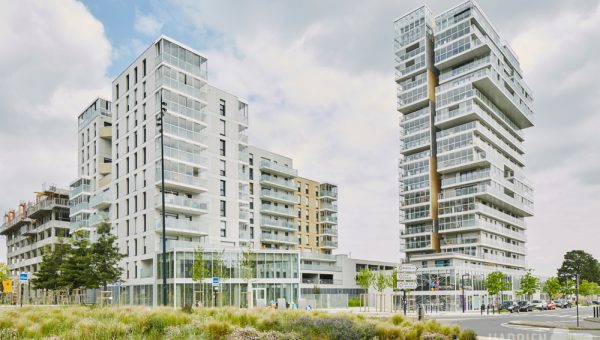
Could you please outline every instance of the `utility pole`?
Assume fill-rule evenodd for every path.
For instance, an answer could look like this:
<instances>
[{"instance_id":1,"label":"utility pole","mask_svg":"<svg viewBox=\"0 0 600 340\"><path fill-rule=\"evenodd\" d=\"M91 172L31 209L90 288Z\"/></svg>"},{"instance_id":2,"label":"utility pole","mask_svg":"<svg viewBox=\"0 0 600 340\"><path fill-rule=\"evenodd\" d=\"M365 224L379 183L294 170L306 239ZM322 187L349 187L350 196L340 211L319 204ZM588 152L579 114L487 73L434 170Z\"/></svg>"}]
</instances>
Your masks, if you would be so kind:
<instances>
[{"instance_id":1,"label":"utility pole","mask_svg":"<svg viewBox=\"0 0 600 340\"><path fill-rule=\"evenodd\" d=\"M579 274L575 274L576 278L576 307L577 323L577 327L579 327L579 281L580 277Z\"/></svg>"},{"instance_id":2,"label":"utility pole","mask_svg":"<svg viewBox=\"0 0 600 340\"><path fill-rule=\"evenodd\" d=\"M165 176L164 153L164 116L167 110L167 104L162 99L162 90L161 92L160 101L161 105L160 112L156 118L156 123L160 133L161 143L161 185L162 207L162 246L163 250L162 255L162 267L163 285L162 289L163 301L163 305L167 306L168 302L167 295L167 263L166 259L167 255L166 250L166 225L165 202Z\"/></svg>"}]
</instances>

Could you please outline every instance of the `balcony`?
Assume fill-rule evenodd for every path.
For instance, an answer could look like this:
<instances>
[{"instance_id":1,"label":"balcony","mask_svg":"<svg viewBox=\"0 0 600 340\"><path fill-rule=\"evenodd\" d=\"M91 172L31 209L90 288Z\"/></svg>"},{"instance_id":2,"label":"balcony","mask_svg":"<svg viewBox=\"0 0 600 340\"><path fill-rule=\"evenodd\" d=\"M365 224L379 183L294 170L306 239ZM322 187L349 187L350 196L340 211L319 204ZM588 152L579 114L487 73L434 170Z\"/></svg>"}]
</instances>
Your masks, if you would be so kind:
<instances>
[{"instance_id":1,"label":"balcony","mask_svg":"<svg viewBox=\"0 0 600 340\"><path fill-rule=\"evenodd\" d=\"M193 215L200 215L208 213L207 203L201 201L197 199L189 198L184 195L179 195L169 194L165 193L165 210L168 211L181 213ZM162 210L162 196L160 193L155 195L154 199L155 203L155 208L160 211Z\"/></svg>"},{"instance_id":2,"label":"balcony","mask_svg":"<svg viewBox=\"0 0 600 340\"><path fill-rule=\"evenodd\" d=\"M448 201L458 197L468 196L479 197L484 200L508 210L514 211L520 215L529 216L533 216L533 209L532 205L519 200L517 197L510 196L494 186L486 184L477 185L455 189L449 189L443 190L443 192L439 194L439 198L440 202Z\"/></svg>"},{"instance_id":3,"label":"balcony","mask_svg":"<svg viewBox=\"0 0 600 340\"><path fill-rule=\"evenodd\" d=\"M336 212L338 211L337 203L333 202L334 203L331 203L324 202L319 205L319 210L323 211L327 211Z\"/></svg>"},{"instance_id":4,"label":"balcony","mask_svg":"<svg viewBox=\"0 0 600 340\"><path fill-rule=\"evenodd\" d=\"M97 212L97 213L90 216L88 222L89 227L96 227L102 223L105 222L110 224L109 215L107 212Z\"/></svg>"},{"instance_id":5,"label":"balcony","mask_svg":"<svg viewBox=\"0 0 600 340\"><path fill-rule=\"evenodd\" d=\"M298 238L295 236L289 236L267 233L262 233L261 236L261 241L267 243L272 243L290 245L297 245L298 243Z\"/></svg>"},{"instance_id":6,"label":"balcony","mask_svg":"<svg viewBox=\"0 0 600 340\"><path fill-rule=\"evenodd\" d=\"M164 125L164 132L165 136L170 136L172 137L184 139L190 142L193 142L205 148L207 147L207 142L208 138L206 134L202 132L203 126L199 124L195 123L187 122L193 126L189 126L189 128L193 128L195 125L195 129L191 130L186 126L185 128L174 124L170 121L174 119L172 116L169 120L166 118L170 116L165 116Z\"/></svg>"},{"instance_id":7,"label":"balcony","mask_svg":"<svg viewBox=\"0 0 600 340\"><path fill-rule=\"evenodd\" d=\"M480 258L484 260L486 260L490 262L499 263L507 265L510 265L524 268L526 265L526 261L521 259L515 259L511 257L502 256L494 255L483 253Z\"/></svg>"},{"instance_id":8,"label":"balcony","mask_svg":"<svg viewBox=\"0 0 600 340\"><path fill-rule=\"evenodd\" d=\"M263 189L261 191L260 199L267 200L280 203L293 205L298 203L297 197L295 195L288 192L278 192L273 190Z\"/></svg>"},{"instance_id":9,"label":"balcony","mask_svg":"<svg viewBox=\"0 0 600 340\"><path fill-rule=\"evenodd\" d=\"M205 111L205 107L203 104L199 109L197 105L192 108L182 105L175 101L170 100L170 98L166 98L169 96L164 96L162 101L166 102L168 112L174 112L178 114L182 115L200 122L206 125L207 119L207 115Z\"/></svg>"},{"instance_id":10,"label":"balcony","mask_svg":"<svg viewBox=\"0 0 600 340\"><path fill-rule=\"evenodd\" d=\"M110 140L112 140L112 127L101 127L99 130L99 137L103 139Z\"/></svg>"},{"instance_id":11,"label":"balcony","mask_svg":"<svg viewBox=\"0 0 600 340\"><path fill-rule=\"evenodd\" d=\"M342 267L328 264L309 264L301 263L301 270L304 271L329 271L340 272L342 271Z\"/></svg>"},{"instance_id":12,"label":"balcony","mask_svg":"<svg viewBox=\"0 0 600 340\"><path fill-rule=\"evenodd\" d=\"M199 221L192 221L185 219L166 218L166 235L175 235L198 236L204 236L208 235L208 226L200 223ZM158 233L162 233L162 218L158 217L155 223L155 228Z\"/></svg>"},{"instance_id":13,"label":"balcony","mask_svg":"<svg viewBox=\"0 0 600 340\"><path fill-rule=\"evenodd\" d=\"M91 213L92 211L90 207L88 202L82 202L74 205L70 207L70 216L73 216L82 213Z\"/></svg>"},{"instance_id":14,"label":"balcony","mask_svg":"<svg viewBox=\"0 0 600 340\"><path fill-rule=\"evenodd\" d=\"M153 277L153 268L151 267L147 267L149 268L141 268L140 271L140 278L149 278Z\"/></svg>"},{"instance_id":15,"label":"balcony","mask_svg":"<svg viewBox=\"0 0 600 340\"><path fill-rule=\"evenodd\" d=\"M260 182L261 185L265 185L288 191L294 191L297 189L294 181L292 180L285 179L271 176L267 175L261 175Z\"/></svg>"},{"instance_id":16,"label":"balcony","mask_svg":"<svg viewBox=\"0 0 600 340\"><path fill-rule=\"evenodd\" d=\"M334 249L338 247L338 243L337 241L329 240L324 240L320 242L320 247L324 249Z\"/></svg>"},{"instance_id":17,"label":"balcony","mask_svg":"<svg viewBox=\"0 0 600 340\"><path fill-rule=\"evenodd\" d=\"M507 237L523 242L527 240L526 234L523 232L515 231L511 229L504 227L500 225L489 222L482 219L474 218L476 219L466 220L462 221L461 223L451 227L440 225L440 234L450 233L457 232L463 232L479 230L483 230L499 235Z\"/></svg>"},{"instance_id":18,"label":"balcony","mask_svg":"<svg viewBox=\"0 0 600 340\"><path fill-rule=\"evenodd\" d=\"M325 226L322 228L321 235L337 236L338 234L338 229L337 227L329 226Z\"/></svg>"},{"instance_id":19,"label":"balcony","mask_svg":"<svg viewBox=\"0 0 600 340\"><path fill-rule=\"evenodd\" d=\"M71 186L69 196L70 200L74 198L80 194L84 193L90 195L93 190L93 185L91 184L82 184L75 186Z\"/></svg>"},{"instance_id":20,"label":"balcony","mask_svg":"<svg viewBox=\"0 0 600 340\"><path fill-rule=\"evenodd\" d=\"M295 232L298 228L297 225L290 221L286 220L280 220L272 218L266 218L262 217L261 220L260 224L261 228L277 229L280 230Z\"/></svg>"},{"instance_id":21,"label":"balcony","mask_svg":"<svg viewBox=\"0 0 600 340\"><path fill-rule=\"evenodd\" d=\"M339 279L327 279L307 278L303 278L302 281L303 284L313 284L332 285L341 285L343 284L343 280Z\"/></svg>"},{"instance_id":22,"label":"balcony","mask_svg":"<svg viewBox=\"0 0 600 340\"><path fill-rule=\"evenodd\" d=\"M35 218L41 212L45 211L49 211L57 207L62 208L69 208L69 200L65 198L53 198L49 197L41 200L39 202L32 206L28 208L28 217Z\"/></svg>"},{"instance_id":23,"label":"balcony","mask_svg":"<svg viewBox=\"0 0 600 340\"><path fill-rule=\"evenodd\" d=\"M92 208L101 210L110 207L112 200L111 192L109 191L104 191L102 192L97 194L91 197L89 201L89 206Z\"/></svg>"},{"instance_id":24,"label":"balcony","mask_svg":"<svg viewBox=\"0 0 600 340\"><path fill-rule=\"evenodd\" d=\"M165 170L165 188L170 188L178 190L187 191L197 193L207 191L208 182L206 179L182 173L172 171L168 170ZM162 178L160 168L157 168L155 177L156 181L156 186L160 187Z\"/></svg>"},{"instance_id":25,"label":"balcony","mask_svg":"<svg viewBox=\"0 0 600 340\"><path fill-rule=\"evenodd\" d=\"M298 175L298 171L296 169L267 160L262 159L260 163L260 170L263 172L271 173L283 176L290 177L295 177Z\"/></svg>"},{"instance_id":26,"label":"balcony","mask_svg":"<svg viewBox=\"0 0 600 340\"><path fill-rule=\"evenodd\" d=\"M329 190L320 190L319 194L319 198L322 199L328 198L333 199L337 199L338 195L337 191Z\"/></svg>"},{"instance_id":27,"label":"balcony","mask_svg":"<svg viewBox=\"0 0 600 340\"><path fill-rule=\"evenodd\" d=\"M470 32L449 42L442 44L436 43L434 52L435 54L435 67L441 70L450 68L469 60L485 54L491 50L489 44L491 44L488 39L475 25L470 25ZM463 45L461 49L455 48L451 50L453 52L442 52L442 50L448 50L448 47L452 45L458 45L462 43Z\"/></svg>"},{"instance_id":28,"label":"balcony","mask_svg":"<svg viewBox=\"0 0 600 340\"><path fill-rule=\"evenodd\" d=\"M169 250L178 250L182 249L187 250L195 250L201 247L205 247L205 244L199 241L188 241L168 239L166 241L166 249ZM162 241L159 241L159 243L157 247L156 246L157 252L162 252Z\"/></svg>"},{"instance_id":29,"label":"balcony","mask_svg":"<svg viewBox=\"0 0 600 340\"><path fill-rule=\"evenodd\" d=\"M323 224L337 224L338 222L337 216L320 216L318 222L316 223Z\"/></svg>"},{"instance_id":30,"label":"balcony","mask_svg":"<svg viewBox=\"0 0 600 340\"><path fill-rule=\"evenodd\" d=\"M165 141L164 152L165 159L172 159L176 161L181 161L196 165L201 167L208 168L208 158L200 154L202 148L197 148L194 152L185 150L182 148L177 147L173 147L167 144L175 141ZM158 139L158 142L156 146L156 153L157 157L160 157L160 153L161 147Z\"/></svg>"},{"instance_id":31,"label":"balcony","mask_svg":"<svg viewBox=\"0 0 600 340\"><path fill-rule=\"evenodd\" d=\"M267 204L262 204L261 207L261 214L266 214L284 217L293 218L297 216L297 213L295 209L291 208L287 208L283 206L278 206Z\"/></svg>"}]
</instances>

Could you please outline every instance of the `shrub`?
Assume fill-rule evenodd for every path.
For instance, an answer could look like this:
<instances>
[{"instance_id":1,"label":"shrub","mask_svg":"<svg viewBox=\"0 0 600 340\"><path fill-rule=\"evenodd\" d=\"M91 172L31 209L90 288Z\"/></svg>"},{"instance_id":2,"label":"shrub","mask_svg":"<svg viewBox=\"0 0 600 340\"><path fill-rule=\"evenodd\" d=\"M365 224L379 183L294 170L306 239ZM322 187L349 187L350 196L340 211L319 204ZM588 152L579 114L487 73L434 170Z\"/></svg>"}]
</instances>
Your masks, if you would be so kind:
<instances>
[{"instance_id":1,"label":"shrub","mask_svg":"<svg viewBox=\"0 0 600 340\"><path fill-rule=\"evenodd\" d=\"M192 314L193 312L192 305L188 304L186 304L182 306L181 311L188 314Z\"/></svg>"},{"instance_id":2,"label":"shrub","mask_svg":"<svg viewBox=\"0 0 600 340\"><path fill-rule=\"evenodd\" d=\"M353 298L349 298L348 301L348 307L360 307L360 304L361 302L359 297L355 297Z\"/></svg>"},{"instance_id":3,"label":"shrub","mask_svg":"<svg viewBox=\"0 0 600 340\"><path fill-rule=\"evenodd\" d=\"M225 339L227 335L231 333L232 331L231 327L227 322L219 321L212 321L210 322L209 322L206 328L207 328L207 335L209 339Z\"/></svg>"},{"instance_id":4,"label":"shrub","mask_svg":"<svg viewBox=\"0 0 600 340\"><path fill-rule=\"evenodd\" d=\"M459 340L475 340L477 339L477 335L475 331L470 329L466 329L462 331L459 337Z\"/></svg>"},{"instance_id":5,"label":"shrub","mask_svg":"<svg viewBox=\"0 0 600 340\"><path fill-rule=\"evenodd\" d=\"M404 317L398 314L394 315L393 315L390 320L394 325L399 325L404 321Z\"/></svg>"}]
</instances>

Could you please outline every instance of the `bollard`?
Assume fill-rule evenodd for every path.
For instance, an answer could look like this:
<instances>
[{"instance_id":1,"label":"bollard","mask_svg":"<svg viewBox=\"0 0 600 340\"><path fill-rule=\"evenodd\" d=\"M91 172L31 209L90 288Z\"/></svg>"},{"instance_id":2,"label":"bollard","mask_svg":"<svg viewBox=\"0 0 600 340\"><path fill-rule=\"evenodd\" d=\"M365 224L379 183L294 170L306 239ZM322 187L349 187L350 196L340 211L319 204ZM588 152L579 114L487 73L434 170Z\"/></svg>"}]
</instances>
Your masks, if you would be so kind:
<instances>
[{"instance_id":1,"label":"bollard","mask_svg":"<svg viewBox=\"0 0 600 340\"><path fill-rule=\"evenodd\" d=\"M422 320L424 316L424 309L422 304L421 303L418 307L418 320Z\"/></svg>"},{"instance_id":2,"label":"bollard","mask_svg":"<svg viewBox=\"0 0 600 340\"><path fill-rule=\"evenodd\" d=\"M489 315L490 306L488 303L487 308L487 315Z\"/></svg>"}]
</instances>

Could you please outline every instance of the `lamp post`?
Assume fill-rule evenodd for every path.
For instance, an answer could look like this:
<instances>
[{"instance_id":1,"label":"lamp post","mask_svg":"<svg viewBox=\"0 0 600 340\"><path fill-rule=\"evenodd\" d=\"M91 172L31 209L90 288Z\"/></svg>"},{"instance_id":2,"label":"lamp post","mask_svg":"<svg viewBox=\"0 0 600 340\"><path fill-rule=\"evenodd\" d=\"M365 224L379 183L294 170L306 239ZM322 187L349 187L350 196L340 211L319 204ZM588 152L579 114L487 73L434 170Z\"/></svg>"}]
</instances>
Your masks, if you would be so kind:
<instances>
[{"instance_id":1,"label":"lamp post","mask_svg":"<svg viewBox=\"0 0 600 340\"><path fill-rule=\"evenodd\" d=\"M462 294L462 312L465 313L466 307L465 291L464 284L464 278L470 276L469 273L464 273L466 274L462 274L461 278Z\"/></svg>"},{"instance_id":2,"label":"lamp post","mask_svg":"<svg viewBox=\"0 0 600 340\"><path fill-rule=\"evenodd\" d=\"M579 326L579 281L580 277L579 274L575 274L576 284L576 309L577 323L578 328Z\"/></svg>"},{"instance_id":3,"label":"lamp post","mask_svg":"<svg viewBox=\"0 0 600 340\"><path fill-rule=\"evenodd\" d=\"M156 118L156 124L159 129L161 142L161 186L162 208L162 260L163 288L162 286L163 298L163 305L167 306L168 302L167 295L167 277L166 244L166 226L165 203L165 177L164 154L164 136L163 119L167 110L166 106L167 104L162 99L162 91L161 94L160 99L161 108L159 113Z\"/></svg>"}]
</instances>

